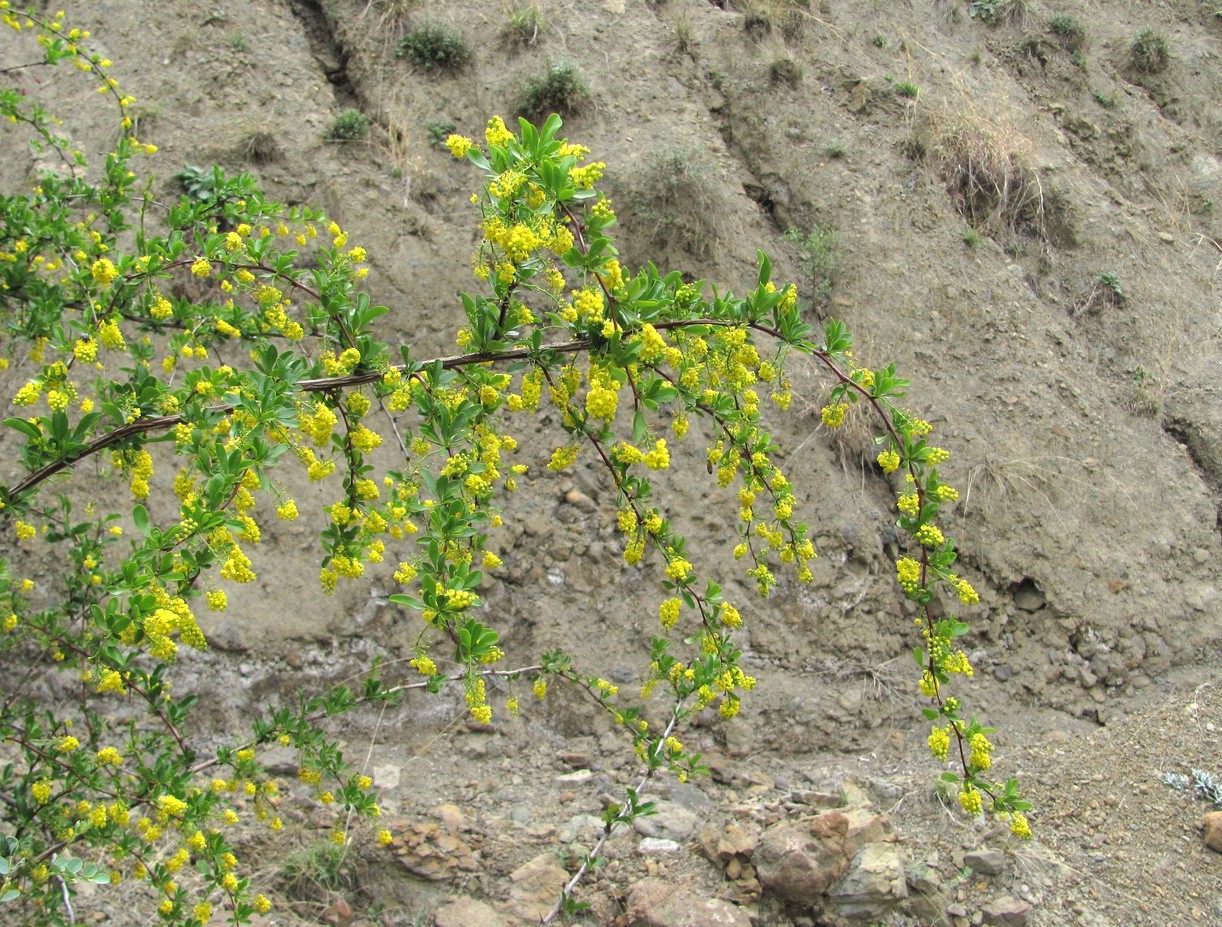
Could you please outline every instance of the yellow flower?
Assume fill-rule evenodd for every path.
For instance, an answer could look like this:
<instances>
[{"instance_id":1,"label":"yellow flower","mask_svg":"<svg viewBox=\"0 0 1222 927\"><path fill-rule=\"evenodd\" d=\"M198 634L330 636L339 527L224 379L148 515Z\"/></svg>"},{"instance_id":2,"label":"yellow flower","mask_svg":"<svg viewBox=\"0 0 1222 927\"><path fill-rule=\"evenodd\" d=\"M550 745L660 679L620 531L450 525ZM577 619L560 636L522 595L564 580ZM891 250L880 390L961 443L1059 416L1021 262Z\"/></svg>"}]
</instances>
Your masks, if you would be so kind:
<instances>
[{"instance_id":1,"label":"yellow flower","mask_svg":"<svg viewBox=\"0 0 1222 927\"><path fill-rule=\"evenodd\" d=\"M990 754L993 746L982 733L977 733L970 739L970 755L969 762L979 769L988 769L991 765L991 758Z\"/></svg>"},{"instance_id":2,"label":"yellow flower","mask_svg":"<svg viewBox=\"0 0 1222 927\"><path fill-rule=\"evenodd\" d=\"M485 134L485 138L490 145L499 146L503 146L515 136L506 128L505 124L500 116L494 116L488 122Z\"/></svg>"},{"instance_id":3,"label":"yellow flower","mask_svg":"<svg viewBox=\"0 0 1222 927\"><path fill-rule=\"evenodd\" d=\"M664 629L668 631L674 626L680 616L681 606L681 601L677 598L673 597L667 599L660 604L660 620Z\"/></svg>"},{"instance_id":4,"label":"yellow flower","mask_svg":"<svg viewBox=\"0 0 1222 927\"><path fill-rule=\"evenodd\" d=\"M905 557L897 561L897 575L899 583L906 593L913 596L920 587L921 568L919 563L911 558Z\"/></svg>"},{"instance_id":5,"label":"yellow flower","mask_svg":"<svg viewBox=\"0 0 1222 927\"><path fill-rule=\"evenodd\" d=\"M843 423L848 406L843 403L837 403L822 408L821 413L821 417L823 422L827 427L832 428L838 427Z\"/></svg>"},{"instance_id":6,"label":"yellow flower","mask_svg":"<svg viewBox=\"0 0 1222 927\"><path fill-rule=\"evenodd\" d=\"M967 813L974 815L979 815L982 810L982 800L981 793L969 785L965 784L964 788L959 794L959 800L962 807Z\"/></svg>"},{"instance_id":7,"label":"yellow flower","mask_svg":"<svg viewBox=\"0 0 1222 927\"><path fill-rule=\"evenodd\" d=\"M1012 833L1021 839L1030 839L1032 835L1031 829L1025 816L1020 812L1012 812L1010 819L1010 828Z\"/></svg>"},{"instance_id":8,"label":"yellow flower","mask_svg":"<svg viewBox=\"0 0 1222 927\"><path fill-rule=\"evenodd\" d=\"M104 286L109 285L118 275L118 271L114 264L108 259L101 258L94 262L91 268L91 273L96 282Z\"/></svg>"},{"instance_id":9,"label":"yellow flower","mask_svg":"<svg viewBox=\"0 0 1222 927\"><path fill-rule=\"evenodd\" d=\"M577 456L580 446L574 445L561 447L556 449L547 465L547 469L558 472L564 470L574 462Z\"/></svg>"},{"instance_id":10,"label":"yellow flower","mask_svg":"<svg viewBox=\"0 0 1222 927\"><path fill-rule=\"evenodd\" d=\"M728 627L735 628L741 626L742 622L741 616L737 609L729 603L725 603L722 607L720 617L722 623Z\"/></svg>"},{"instance_id":11,"label":"yellow flower","mask_svg":"<svg viewBox=\"0 0 1222 927\"><path fill-rule=\"evenodd\" d=\"M202 257L195 260L191 266L191 273L195 276L201 278L205 278L209 276L211 272L211 265L209 261Z\"/></svg>"},{"instance_id":12,"label":"yellow flower","mask_svg":"<svg viewBox=\"0 0 1222 927\"><path fill-rule=\"evenodd\" d=\"M928 745L933 756L940 760L946 760L950 743L950 739L949 735L945 729L938 727L934 727L931 732L928 738Z\"/></svg>"}]
</instances>

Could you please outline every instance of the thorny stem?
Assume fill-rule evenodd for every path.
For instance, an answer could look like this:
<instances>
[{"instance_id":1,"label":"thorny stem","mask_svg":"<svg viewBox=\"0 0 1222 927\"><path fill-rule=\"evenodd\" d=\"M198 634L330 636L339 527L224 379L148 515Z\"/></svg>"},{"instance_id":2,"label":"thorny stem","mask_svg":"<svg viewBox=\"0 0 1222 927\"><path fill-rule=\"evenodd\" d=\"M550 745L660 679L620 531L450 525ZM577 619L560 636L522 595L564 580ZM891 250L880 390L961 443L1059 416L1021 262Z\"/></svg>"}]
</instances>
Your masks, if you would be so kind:
<instances>
[{"instance_id":1,"label":"thorny stem","mask_svg":"<svg viewBox=\"0 0 1222 927\"><path fill-rule=\"evenodd\" d=\"M583 860L578 870L561 891L561 896L548 914L540 921L540 925L545 925L554 921L563 908L565 903L587 872L592 862L596 860L604 845L619 825L626 822L617 819L605 825L603 831L598 840ZM679 718L680 702L673 707L671 718L666 728L656 741L655 757L660 757L666 739L672 732ZM654 769L648 767L636 786L637 795L653 777Z\"/></svg>"}]
</instances>

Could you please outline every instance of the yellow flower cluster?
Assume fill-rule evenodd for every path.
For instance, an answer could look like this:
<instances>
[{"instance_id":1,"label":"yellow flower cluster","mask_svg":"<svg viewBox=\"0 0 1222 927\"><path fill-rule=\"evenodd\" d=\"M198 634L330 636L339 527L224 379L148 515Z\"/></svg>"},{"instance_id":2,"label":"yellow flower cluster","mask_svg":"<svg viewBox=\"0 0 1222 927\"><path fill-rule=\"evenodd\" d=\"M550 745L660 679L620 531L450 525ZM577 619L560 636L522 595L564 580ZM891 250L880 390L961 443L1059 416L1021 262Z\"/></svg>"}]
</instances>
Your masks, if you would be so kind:
<instances>
[{"instance_id":1,"label":"yellow flower cluster","mask_svg":"<svg viewBox=\"0 0 1222 927\"><path fill-rule=\"evenodd\" d=\"M934 727L931 732L928 738L928 746L934 758L945 761L947 758L950 742L950 737L947 731L940 727Z\"/></svg>"},{"instance_id":2,"label":"yellow flower cluster","mask_svg":"<svg viewBox=\"0 0 1222 927\"><path fill-rule=\"evenodd\" d=\"M975 733L969 742L970 752L969 763L978 769L983 770L990 768L991 764L991 753L993 746L982 733Z\"/></svg>"},{"instance_id":3,"label":"yellow flower cluster","mask_svg":"<svg viewBox=\"0 0 1222 927\"><path fill-rule=\"evenodd\" d=\"M553 452L552 456L547 465L547 469L558 472L566 469L575 461L580 448L578 445L569 445L558 448Z\"/></svg>"},{"instance_id":4,"label":"yellow flower cluster","mask_svg":"<svg viewBox=\"0 0 1222 927\"><path fill-rule=\"evenodd\" d=\"M830 428L835 428L843 424L848 407L845 403L835 403L830 405L824 406L821 410L821 416L823 424Z\"/></svg>"},{"instance_id":5,"label":"yellow flower cluster","mask_svg":"<svg viewBox=\"0 0 1222 927\"><path fill-rule=\"evenodd\" d=\"M899 584L909 596L915 596L920 589L921 567L917 561L911 558L903 557L897 561L897 576Z\"/></svg>"},{"instance_id":6,"label":"yellow flower cluster","mask_svg":"<svg viewBox=\"0 0 1222 927\"><path fill-rule=\"evenodd\" d=\"M978 815L982 813L982 797L980 791L974 788L969 784L965 784L963 789L959 792L959 801L964 811L972 815Z\"/></svg>"},{"instance_id":7,"label":"yellow flower cluster","mask_svg":"<svg viewBox=\"0 0 1222 927\"><path fill-rule=\"evenodd\" d=\"M665 630L670 631L676 623L680 615L681 607L681 602L678 598L672 597L663 601L660 606L660 619L662 626Z\"/></svg>"}]
</instances>

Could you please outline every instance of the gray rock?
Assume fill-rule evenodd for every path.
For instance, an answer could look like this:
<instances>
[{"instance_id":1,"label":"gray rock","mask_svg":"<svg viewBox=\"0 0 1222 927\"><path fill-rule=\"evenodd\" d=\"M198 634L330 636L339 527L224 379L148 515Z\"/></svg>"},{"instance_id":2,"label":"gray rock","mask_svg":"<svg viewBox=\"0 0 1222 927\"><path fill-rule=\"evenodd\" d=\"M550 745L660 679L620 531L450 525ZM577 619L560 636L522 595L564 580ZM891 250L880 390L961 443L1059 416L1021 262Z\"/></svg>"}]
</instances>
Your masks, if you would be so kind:
<instances>
[{"instance_id":1,"label":"gray rock","mask_svg":"<svg viewBox=\"0 0 1222 927\"><path fill-rule=\"evenodd\" d=\"M705 898L689 890L677 887L673 882L656 878L647 878L635 884L629 892L627 908L620 923L627 927L751 927L751 921L745 910L720 899Z\"/></svg>"},{"instance_id":2,"label":"gray rock","mask_svg":"<svg viewBox=\"0 0 1222 927\"><path fill-rule=\"evenodd\" d=\"M434 916L434 927L506 927L506 922L490 905L468 898L457 898L437 910Z\"/></svg>"},{"instance_id":3,"label":"gray rock","mask_svg":"<svg viewBox=\"0 0 1222 927\"><path fill-rule=\"evenodd\" d=\"M953 898L930 860L926 859L926 865L917 865L906 870L909 898L908 904L912 914L918 918L921 923L944 923L951 912Z\"/></svg>"},{"instance_id":4,"label":"gray rock","mask_svg":"<svg viewBox=\"0 0 1222 927\"><path fill-rule=\"evenodd\" d=\"M895 846L888 843L873 843L864 847L854 858L847 875L831 893L832 900L839 906L840 914L847 918L878 918L909 896L902 862Z\"/></svg>"},{"instance_id":5,"label":"gray rock","mask_svg":"<svg viewBox=\"0 0 1222 927\"><path fill-rule=\"evenodd\" d=\"M676 841L662 838L652 837L645 837L640 842L637 849L643 854L666 854L677 853L682 850L682 845Z\"/></svg>"},{"instance_id":6,"label":"gray rock","mask_svg":"<svg viewBox=\"0 0 1222 927\"><path fill-rule=\"evenodd\" d=\"M986 848L969 852L964 854L964 865L971 867L977 874L993 876L1001 874L1005 869L1006 858L1004 853L999 850Z\"/></svg>"},{"instance_id":7,"label":"gray rock","mask_svg":"<svg viewBox=\"0 0 1222 927\"><path fill-rule=\"evenodd\" d=\"M694 833L699 821L695 813L673 802L662 800L656 800L655 814L637 817L633 823L635 829L641 836L668 839L678 841L686 841Z\"/></svg>"},{"instance_id":8,"label":"gray rock","mask_svg":"<svg viewBox=\"0 0 1222 927\"><path fill-rule=\"evenodd\" d=\"M568 879L568 874L555 857L546 852L533 858L511 873L510 878L512 883L509 898L496 907L515 924L537 924L551 911Z\"/></svg>"},{"instance_id":9,"label":"gray rock","mask_svg":"<svg viewBox=\"0 0 1222 927\"><path fill-rule=\"evenodd\" d=\"M557 829L557 838L560 842L569 843L582 838L587 838L594 840L603 828L603 821L597 816L586 814L581 814L573 817L560 825Z\"/></svg>"},{"instance_id":10,"label":"gray rock","mask_svg":"<svg viewBox=\"0 0 1222 927\"><path fill-rule=\"evenodd\" d=\"M380 764L374 766L373 773L374 784L381 790L386 791L397 789L401 781L401 767L397 764Z\"/></svg>"}]
</instances>

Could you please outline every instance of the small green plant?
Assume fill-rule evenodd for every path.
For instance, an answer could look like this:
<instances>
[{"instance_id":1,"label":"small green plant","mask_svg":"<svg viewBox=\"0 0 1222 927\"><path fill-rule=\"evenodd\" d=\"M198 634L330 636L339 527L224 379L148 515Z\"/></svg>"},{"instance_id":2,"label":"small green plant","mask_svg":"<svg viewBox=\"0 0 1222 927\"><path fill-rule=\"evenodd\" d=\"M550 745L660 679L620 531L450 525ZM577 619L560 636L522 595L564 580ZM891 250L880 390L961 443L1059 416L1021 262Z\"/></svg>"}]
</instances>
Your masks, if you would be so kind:
<instances>
[{"instance_id":1,"label":"small green plant","mask_svg":"<svg viewBox=\"0 0 1222 927\"><path fill-rule=\"evenodd\" d=\"M358 109L350 108L342 111L337 115L332 124L328 134L331 139L340 142L356 141L366 137L370 126L370 118Z\"/></svg>"},{"instance_id":2,"label":"small green plant","mask_svg":"<svg viewBox=\"0 0 1222 927\"><path fill-rule=\"evenodd\" d=\"M451 28L436 23L427 23L409 31L400 42L396 53L398 57L405 58L420 67L433 72L453 72L458 70L470 59L470 47L462 34Z\"/></svg>"},{"instance_id":3,"label":"small green plant","mask_svg":"<svg viewBox=\"0 0 1222 927\"><path fill-rule=\"evenodd\" d=\"M589 98L589 89L577 66L564 61L550 62L544 71L527 80L522 91L520 109L527 116L540 117L553 113L570 114L579 111Z\"/></svg>"},{"instance_id":4,"label":"small green plant","mask_svg":"<svg viewBox=\"0 0 1222 927\"><path fill-rule=\"evenodd\" d=\"M1072 16L1065 14L1058 14L1050 18L1048 25L1049 31L1056 35L1067 48L1074 50L1081 48L1085 42L1086 34L1085 27Z\"/></svg>"},{"instance_id":5,"label":"small green plant","mask_svg":"<svg viewBox=\"0 0 1222 927\"><path fill-rule=\"evenodd\" d=\"M1094 92L1093 96L1096 102L1101 106L1107 109L1111 109L1115 107L1117 102L1117 93L1114 89L1111 93L1106 95L1098 91Z\"/></svg>"},{"instance_id":6,"label":"small green plant","mask_svg":"<svg viewBox=\"0 0 1222 927\"><path fill-rule=\"evenodd\" d=\"M1090 289L1077 302L1074 313L1087 312L1099 312L1105 307L1122 307L1126 301L1126 297L1117 274L1109 272L1095 276Z\"/></svg>"},{"instance_id":7,"label":"small green plant","mask_svg":"<svg viewBox=\"0 0 1222 927\"><path fill-rule=\"evenodd\" d=\"M802 76L802 70L800 66L792 57L781 57L774 60L769 67L769 74L770 82L775 85L783 85L791 87L796 87L800 84Z\"/></svg>"},{"instance_id":8,"label":"small green plant","mask_svg":"<svg viewBox=\"0 0 1222 927\"><path fill-rule=\"evenodd\" d=\"M173 175L173 179L178 181L188 199L196 203L212 203L216 198L216 190L220 173L218 167L202 168L191 165L185 165L183 170Z\"/></svg>"},{"instance_id":9,"label":"small green plant","mask_svg":"<svg viewBox=\"0 0 1222 927\"><path fill-rule=\"evenodd\" d=\"M802 268L810 283L813 301L817 303L825 302L829 296L833 285L838 259L836 248L839 242L839 235L827 227L815 224L807 232L794 228L787 230L782 237L798 246Z\"/></svg>"},{"instance_id":10,"label":"small green plant","mask_svg":"<svg viewBox=\"0 0 1222 927\"><path fill-rule=\"evenodd\" d=\"M991 26L995 26L1004 23L1022 20L1027 14L1027 0L973 0L968 14Z\"/></svg>"},{"instance_id":11,"label":"small green plant","mask_svg":"<svg viewBox=\"0 0 1222 927\"><path fill-rule=\"evenodd\" d=\"M1097 284L1101 289L1107 301L1115 305L1119 305L1123 304L1125 297L1117 274L1113 273L1105 273L1097 276Z\"/></svg>"},{"instance_id":12,"label":"small green plant","mask_svg":"<svg viewBox=\"0 0 1222 927\"><path fill-rule=\"evenodd\" d=\"M537 5L531 5L516 7L510 11L503 33L505 40L511 45L522 47L533 45L537 42L544 29L544 19L541 11Z\"/></svg>"},{"instance_id":13,"label":"small green plant","mask_svg":"<svg viewBox=\"0 0 1222 927\"><path fill-rule=\"evenodd\" d=\"M244 35L240 32L234 32L231 38L231 46L234 52L240 54L246 52L247 48L247 44Z\"/></svg>"},{"instance_id":14,"label":"small green plant","mask_svg":"<svg viewBox=\"0 0 1222 927\"><path fill-rule=\"evenodd\" d=\"M1137 71L1147 74L1160 73L1167 68L1170 58L1169 46L1165 37L1151 29L1144 29L1134 38L1130 46L1130 62Z\"/></svg>"},{"instance_id":15,"label":"small green plant","mask_svg":"<svg viewBox=\"0 0 1222 927\"><path fill-rule=\"evenodd\" d=\"M886 47L886 40L884 36L880 34L876 34L871 40L871 42L875 47L882 48Z\"/></svg>"},{"instance_id":16,"label":"small green plant","mask_svg":"<svg viewBox=\"0 0 1222 927\"><path fill-rule=\"evenodd\" d=\"M1189 775L1166 772L1160 774L1160 781L1173 788L1189 792L1195 800L1205 800L1217 808L1222 809L1222 779L1204 770L1192 768Z\"/></svg>"},{"instance_id":17,"label":"small green plant","mask_svg":"<svg viewBox=\"0 0 1222 927\"><path fill-rule=\"evenodd\" d=\"M984 242L984 236L976 229L969 225L964 228L961 233L962 240L967 247L974 249Z\"/></svg>"},{"instance_id":18,"label":"small green plant","mask_svg":"<svg viewBox=\"0 0 1222 927\"><path fill-rule=\"evenodd\" d=\"M845 143L841 140L833 140L826 145L824 151L825 155L830 159L839 159L844 157L847 149Z\"/></svg>"},{"instance_id":19,"label":"small green plant","mask_svg":"<svg viewBox=\"0 0 1222 927\"><path fill-rule=\"evenodd\" d=\"M686 55L695 59L695 37L691 19L685 16L675 21L672 33L667 43L669 53L676 56Z\"/></svg>"},{"instance_id":20,"label":"small green plant","mask_svg":"<svg viewBox=\"0 0 1222 927\"><path fill-rule=\"evenodd\" d=\"M425 128L430 140L430 144L434 146L442 146L448 137L456 131L456 125L452 122L447 120L445 121L433 121L426 124Z\"/></svg>"},{"instance_id":21,"label":"small green plant","mask_svg":"<svg viewBox=\"0 0 1222 927\"><path fill-rule=\"evenodd\" d=\"M1143 366L1139 365L1133 372L1133 389L1129 404L1135 412L1155 417L1162 409L1162 382L1159 376L1146 370Z\"/></svg>"},{"instance_id":22,"label":"small green plant","mask_svg":"<svg viewBox=\"0 0 1222 927\"><path fill-rule=\"evenodd\" d=\"M893 89L898 96L908 99L914 99L918 98L920 92L918 87L915 83L908 81L898 81L893 84Z\"/></svg>"},{"instance_id":23,"label":"small green plant","mask_svg":"<svg viewBox=\"0 0 1222 927\"><path fill-rule=\"evenodd\" d=\"M289 898L300 901L325 902L331 894L352 888L355 882L351 864L347 857L347 847L337 845L328 840L320 840L300 848L285 856L276 880L278 888Z\"/></svg>"}]
</instances>

